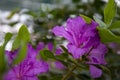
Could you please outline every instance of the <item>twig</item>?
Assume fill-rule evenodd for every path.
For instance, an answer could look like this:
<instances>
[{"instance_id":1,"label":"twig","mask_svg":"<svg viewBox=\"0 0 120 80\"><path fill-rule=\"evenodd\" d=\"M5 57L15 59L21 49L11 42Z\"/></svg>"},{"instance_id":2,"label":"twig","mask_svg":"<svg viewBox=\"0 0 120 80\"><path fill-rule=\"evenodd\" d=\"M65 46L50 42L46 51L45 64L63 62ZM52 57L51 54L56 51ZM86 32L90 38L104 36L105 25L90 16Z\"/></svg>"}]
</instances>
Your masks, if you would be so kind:
<instances>
[{"instance_id":1,"label":"twig","mask_svg":"<svg viewBox=\"0 0 120 80\"><path fill-rule=\"evenodd\" d=\"M61 79L63 80L67 80L71 75L72 71L74 71L76 69L77 65L75 65L71 68L72 69L68 71L66 75Z\"/></svg>"}]
</instances>

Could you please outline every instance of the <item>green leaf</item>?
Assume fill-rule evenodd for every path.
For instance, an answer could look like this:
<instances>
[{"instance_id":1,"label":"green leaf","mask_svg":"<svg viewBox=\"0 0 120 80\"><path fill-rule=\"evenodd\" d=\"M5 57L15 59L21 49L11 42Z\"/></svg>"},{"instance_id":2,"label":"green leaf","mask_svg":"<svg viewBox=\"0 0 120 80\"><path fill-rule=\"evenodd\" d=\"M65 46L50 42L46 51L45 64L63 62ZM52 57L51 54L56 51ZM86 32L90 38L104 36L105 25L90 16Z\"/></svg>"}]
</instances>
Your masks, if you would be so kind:
<instances>
[{"instance_id":1,"label":"green leaf","mask_svg":"<svg viewBox=\"0 0 120 80\"><path fill-rule=\"evenodd\" d=\"M48 59L44 54L44 50L41 50L39 54L40 54L41 58L44 60L48 60Z\"/></svg>"},{"instance_id":2,"label":"green leaf","mask_svg":"<svg viewBox=\"0 0 120 80\"><path fill-rule=\"evenodd\" d=\"M18 23L20 21L14 21L16 22L11 22L7 24L10 25L12 27Z\"/></svg>"},{"instance_id":3,"label":"green leaf","mask_svg":"<svg viewBox=\"0 0 120 80\"><path fill-rule=\"evenodd\" d=\"M7 19L11 19L14 15L14 14L18 12L20 10L17 8L13 10L7 17Z\"/></svg>"},{"instance_id":4,"label":"green leaf","mask_svg":"<svg viewBox=\"0 0 120 80\"><path fill-rule=\"evenodd\" d=\"M26 56L27 50L27 43L22 42L21 47L20 45L20 49L17 56L13 62L12 64L18 64L22 61L23 61Z\"/></svg>"},{"instance_id":5,"label":"green leaf","mask_svg":"<svg viewBox=\"0 0 120 80\"><path fill-rule=\"evenodd\" d=\"M22 40L22 42L26 42L26 43L30 41L30 35L28 30L26 26L24 25L23 24L19 30L18 34L15 39L12 45L12 50L14 50L20 47L21 43Z\"/></svg>"},{"instance_id":6,"label":"green leaf","mask_svg":"<svg viewBox=\"0 0 120 80\"><path fill-rule=\"evenodd\" d=\"M32 11L26 11L28 12L24 12L24 14L30 15L35 18L39 16L34 12Z\"/></svg>"},{"instance_id":7,"label":"green leaf","mask_svg":"<svg viewBox=\"0 0 120 80\"><path fill-rule=\"evenodd\" d=\"M6 45L10 39L11 39L13 35L12 34L8 32L8 34L7 32L4 39L5 39L4 45Z\"/></svg>"},{"instance_id":8,"label":"green leaf","mask_svg":"<svg viewBox=\"0 0 120 80\"><path fill-rule=\"evenodd\" d=\"M30 40L30 35L28 30L26 26L27 25L22 25L20 29L19 28L18 36L20 39L21 40L29 42Z\"/></svg>"},{"instance_id":9,"label":"green leaf","mask_svg":"<svg viewBox=\"0 0 120 80\"><path fill-rule=\"evenodd\" d=\"M42 59L46 60L51 59L55 59L55 57L51 51L47 50L42 50L41 49L40 54L42 58Z\"/></svg>"},{"instance_id":10,"label":"green leaf","mask_svg":"<svg viewBox=\"0 0 120 80\"><path fill-rule=\"evenodd\" d=\"M12 34L10 33L6 33L5 37L4 38L4 42L2 46L0 46L0 75L3 71L4 73L6 63L5 58L5 47L8 42L12 37Z\"/></svg>"},{"instance_id":11,"label":"green leaf","mask_svg":"<svg viewBox=\"0 0 120 80\"><path fill-rule=\"evenodd\" d=\"M5 66L5 58L4 51L4 47L2 46L0 46L0 75L3 71Z\"/></svg>"},{"instance_id":12,"label":"green leaf","mask_svg":"<svg viewBox=\"0 0 120 80\"><path fill-rule=\"evenodd\" d=\"M70 53L63 53L59 55L57 55L54 57L58 60L62 60L63 61L67 59L68 59L68 54Z\"/></svg>"},{"instance_id":13,"label":"green leaf","mask_svg":"<svg viewBox=\"0 0 120 80\"><path fill-rule=\"evenodd\" d=\"M84 15L80 14L80 15L86 22L86 23L90 24L92 20L92 19Z\"/></svg>"},{"instance_id":14,"label":"green leaf","mask_svg":"<svg viewBox=\"0 0 120 80\"><path fill-rule=\"evenodd\" d=\"M117 36L110 31L110 30L103 28L97 27L100 37L101 41L104 42L120 42L120 36Z\"/></svg>"},{"instance_id":15,"label":"green leaf","mask_svg":"<svg viewBox=\"0 0 120 80\"><path fill-rule=\"evenodd\" d=\"M95 16L93 16L94 20L99 24L99 26L103 28L104 27L106 27L106 24L98 18Z\"/></svg>"},{"instance_id":16,"label":"green leaf","mask_svg":"<svg viewBox=\"0 0 120 80\"><path fill-rule=\"evenodd\" d=\"M115 17L116 13L116 4L114 0L109 0L107 5L105 6L104 13L104 20L106 24L110 24L111 23L113 18Z\"/></svg>"},{"instance_id":17,"label":"green leaf","mask_svg":"<svg viewBox=\"0 0 120 80\"><path fill-rule=\"evenodd\" d=\"M20 47L21 41L18 36L17 36L13 42L12 45L12 50L18 49Z\"/></svg>"},{"instance_id":18,"label":"green leaf","mask_svg":"<svg viewBox=\"0 0 120 80\"><path fill-rule=\"evenodd\" d=\"M55 57L52 52L48 50L44 50L44 55L49 58L54 59L55 59Z\"/></svg>"},{"instance_id":19,"label":"green leaf","mask_svg":"<svg viewBox=\"0 0 120 80\"><path fill-rule=\"evenodd\" d=\"M26 26L24 25L23 24L19 30L18 34L14 41L12 45L12 50L20 48L19 49L19 51L17 56L13 62L12 64L17 64L22 61L24 61L22 60L26 57L27 49L27 45L30 40L30 35L28 30Z\"/></svg>"},{"instance_id":20,"label":"green leaf","mask_svg":"<svg viewBox=\"0 0 120 80\"><path fill-rule=\"evenodd\" d=\"M112 30L113 29L120 29L120 21L115 21L117 22L112 23L110 27L108 29Z\"/></svg>"}]
</instances>

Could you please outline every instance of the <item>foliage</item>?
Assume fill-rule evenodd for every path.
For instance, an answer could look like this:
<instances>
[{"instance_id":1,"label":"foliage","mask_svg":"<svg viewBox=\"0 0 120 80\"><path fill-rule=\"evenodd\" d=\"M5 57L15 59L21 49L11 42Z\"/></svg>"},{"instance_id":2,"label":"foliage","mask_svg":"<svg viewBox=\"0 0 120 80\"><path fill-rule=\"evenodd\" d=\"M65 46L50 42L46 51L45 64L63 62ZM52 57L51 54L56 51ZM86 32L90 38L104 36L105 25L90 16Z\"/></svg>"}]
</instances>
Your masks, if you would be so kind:
<instances>
[{"instance_id":1,"label":"foliage","mask_svg":"<svg viewBox=\"0 0 120 80\"><path fill-rule=\"evenodd\" d=\"M99 78L95 79L98 80L109 80L107 79L114 80L119 80L120 78L118 74L120 74L120 68L119 70L120 64L120 55L109 46L110 43L114 42L119 44L120 42L120 33L116 30L120 30L120 21L117 19L120 19L120 16L115 16L119 14L120 14L119 9L118 7L118 13L117 10L117 6L114 0L109 0L104 9L102 8L103 4L106 4L103 1L99 0L94 0L94 2L92 3L87 3L79 4L82 2L79 0L72 0L74 6L71 10L70 7L72 5L64 5L63 8L55 8L51 10L43 11L41 9L39 13L31 11L28 11L22 14L27 14L32 16L33 17L34 27L35 32L32 35L40 34L38 35L35 41L32 41L32 39L30 39L31 34L29 32L27 28L27 26L23 25L21 27L18 32L18 33L13 42L12 47L12 51L19 49L17 57L16 57L11 66L17 65L25 59L27 51L27 47L28 43L36 44L33 46L38 47L35 45L39 43L40 42L44 42L46 45L48 42L52 42L53 43L55 47L52 51L48 50L49 49L45 47L44 49L39 52L38 57L40 56L41 59L44 60L50 64L50 71L44 74L41 74L37 77L41 80L57 80L55 79L62 80L94 80L89 74L88 65L86 65L84 61L82 62L81 60L86 60L86 57L83 56L82 58L78 59L74 59L67 49L63 46L61 46L59 47L63 50L62 54L58 55L55 54L56 48L59 44L62 44L65 40L62 38L58 39L50 32L49 31L56 25L63 25L66 19L72 15L77 16L75 15L79 15L84 18L84 19L88 24L91 23L92 18L100 25L96 27L98 31L100 36L100 40L105 44L106 44L109 50L105 57L107 61L107 65L106 66L100 65L94 65L99 68L103 70L103 75ZM3 45L0 46L0 79L2 79L2 77L4 74L4 72L8 70L7 65L7 61L5 57L5 47L8 42L12 37L12 33L6 33ZM63 70L56 69L56 67L49 63L55 63L53 62L58 61L62 63L65 67L65 69ZM9 16L8 15L8 19L12 18L12 16L16 13L20 14L19 13L19 10L13 10ZM98 18L100 17L95 15L95 14L99 14L102 18ZM14 22L16 23L11 26L13 26L18 23L16 22ZM48 15L50 15L53 17L48 17ZM11 25L11 24L12 23L8 24ZM49 35L50 37L50 38L48 37ZM79 10L82 9L81 11ZM104 20L103 18L104 16Z\"/></svg>"}]
</instances>

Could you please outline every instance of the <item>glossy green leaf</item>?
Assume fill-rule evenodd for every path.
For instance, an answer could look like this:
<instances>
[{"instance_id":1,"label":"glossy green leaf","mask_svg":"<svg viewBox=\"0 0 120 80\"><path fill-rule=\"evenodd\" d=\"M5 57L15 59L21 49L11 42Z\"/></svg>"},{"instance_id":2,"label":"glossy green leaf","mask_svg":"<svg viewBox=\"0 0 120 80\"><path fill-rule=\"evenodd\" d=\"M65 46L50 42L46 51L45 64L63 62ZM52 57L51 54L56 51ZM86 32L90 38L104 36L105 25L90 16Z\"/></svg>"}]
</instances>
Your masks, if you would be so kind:
<instances>
[{"instance_id":1,"label":"glossy green leaf","mask_svg":"<svg viewBox=\"0 0 120 80\"><path fill-rule=\"evenodd\" d=\"M49 58L54 59L55 58L52 52L48 50L44 50L44 55Z\"/></svg>"},{"instance_id":2,"label":"glossy green leaf","mask_svg":"<svg viewBox=\"0 0 120 80\"><path fill-rule=\"evenodd\" d=\"M24 25L23 24L19 30L18 34L15 39L12 45L12 50L14 50L20 47L21 43L21 41L24 42L29 42L30 40L30 35L28 30L26 26Z\"/></svg>"},{"instance_id":3,"label":"glossy green leaf","mask_svg":"<svg viewBox=\"0 0 120 80\"><path fill-rule=\"evenodd\" d=\"M13 42L12 46L12 50L18 49L20 47L21 41L18 36L17 36Z\"/></svg>"},{"instance_id":4,"label":"glossy green leaf","mask_svg":"<svg viewBox=\"0 0 120 80\"><path fill-rule=\"evenodd\" d=\"M92 19L84 15L80 14L80 15L86 22L86 23L90 24L92 20Z\"/></svg>"},{"instance_id":5,"label":"glossy green leaf","mask_svg":"<svg viewBox=\"0 0 120 80\"><path fill-rule=\"evenodd\" d=\"M20 29L19 28L18 37L21 39L19 40L28 41L26 42L30 41L30 35L26 25L22 25Z\"/></svg>"},{"instance_id":6,"label":"glossy green leaf","mask_svg":"<svg viewBox=\"0 0 120 80\"><path fill-rule=\"evenodd\" d=\"M10 33L6 33L5 37L4 38L4 42L2 46L0 46L0 73L4 71L5 69L6 62L5 59L5 54L4 56L5 52L5 49L6 45L11 38L12 38L12 34Z\"/></svg>"},{"instance_id":7,"label":"glossy green leaf","mask_svg":"<svg viewBox=\"0 0 120 80\"><path fill-rule=\"evenodd\" d=\"M99 26L103 28L104 27L106 27L106 24L101 20L95 16L93 16L94 20L99 24Z\"/></svg>"},{"instance_id":8,"label":"glossy green leaf","mask_svg":"<svg viewBox=\"0 0 120 80\"><path fill-rule=\"evenodd\" d=\"M42 58L42 59L46 60L51 59L55 59L55 57L51 51L47 50L42 50L41 49L40 54Z\"/></svg>"},{"instance_id":9,"label":"glossy green leaf","mask_svg":"<svg viewBox=\"0 0 120 80\"><path fill-rule=\"evenodd\" d=\"M18 64L22 61L23 61L26 56L27 50L27 43L22 42L21 47L20 45L20 49L17 56L13 62L12 64Z\"/></svg>"},{"instance_id":10,"label":"glossy green leaf","mask_svg":"<svg viewBox=\"0 0 120 80\"><path fill-rule=\"evenodd\" d=\"M12 34L10 33L6 33L4 40L5 39L4 45L6 45L8 41L12 38Z\"/></svg>"},{"instance_id":11,"label":"glossy green leaf","mask_svg":"<svg viewBox=\"0 0 120 80\"><path fill-rule=\"evenodd\" d=\"M97 27L100 37L101 41L104 42L120 42L120 36L117 36L110 31L110 30L103 28Z\"/></svg>"},{"instance_id":12,"label":"glossy green leaf","mask_svg":"<svg viewBox=\"0 0 120 80\"><path fill-rule=\"evenodd\" d=\"M30 35L28 30L26 26L24 25L23 24L19 30L18 34L14 41L12 46L12 50L20 48L19 49L19 50L18 54L16 58L13 62L13 64L17 64L23 60L26 56L27 50L27 45L30 40Z\"/></svg>"},{"instance_id":13,"label":"glossy green leaf","mask_svg":"<svg viewBox=\"0 0 120 80\"><path fill-rule=\"evenodd\" d=\"M110 30L115 29L120 29L120 21L115 21L117 22L112 23L110 27L109 28Z\"/></svg>"},{"instance_id":14,"label":"glossy green leaf","mask_svg":"<svg viewBox=\"0 0 120 80\"><path fill-rule=\"evenodd\" d=\"M110 24L113 18L115 17L116 13L116 4L114 0L109 0L107 5L105 6L104 13L104 20L106 24Z\"/></svg>"}]
</instances>

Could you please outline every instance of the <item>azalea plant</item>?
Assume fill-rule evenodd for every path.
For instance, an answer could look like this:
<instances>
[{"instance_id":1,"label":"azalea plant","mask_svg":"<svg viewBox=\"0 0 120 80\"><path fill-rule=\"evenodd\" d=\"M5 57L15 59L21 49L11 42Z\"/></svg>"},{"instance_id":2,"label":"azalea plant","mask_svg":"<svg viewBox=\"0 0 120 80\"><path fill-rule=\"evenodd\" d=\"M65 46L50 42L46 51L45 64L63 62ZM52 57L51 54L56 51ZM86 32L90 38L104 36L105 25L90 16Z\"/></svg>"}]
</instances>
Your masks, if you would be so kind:
<instances>
[{"instance_id":1,"label":"azalea plant","mask_svg":"<svg viewBox=\"0 0 120 80\"><path fill-rule=\"evenodd\" d=\"M120 36L115 34L118 32L116 30L120 28L120 21L118 20L114 21L113 19L116 15L116 4L114 0L109 0L104 9L104 20L102 20L95 16L93 16L93 19L86 16L82 14L72 18L68 18L64 25L52 27L49 34L53 36L51 41L46 39L48 41L42 40L36 43L33 41L29 32L26 25L22 25L20 28L16 37L13 38L13 35L12 33L6 33L5 37L4 38L4 42L0 47L0 80L109 80L119 80L120 78L119 76L114 75L114 69L112 68L119 68L120 64L114 64L119 61L120 61L120 60L117 61L117 57L119 60L120 55L114 53L117 53L116 45L118 45L117 43L120 43ZM12 47L11 51L5 50L5 48L7 44L12 38L14 39L13 44L12 42ZM116 71L116 75L118 73L119 75L120 71ZM66 45L62 44L66 41ZM116 58L116 62L114 62L114 58Z\"/></svg>"}]
</instances>

